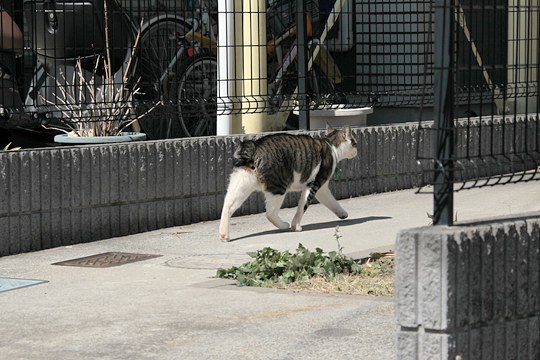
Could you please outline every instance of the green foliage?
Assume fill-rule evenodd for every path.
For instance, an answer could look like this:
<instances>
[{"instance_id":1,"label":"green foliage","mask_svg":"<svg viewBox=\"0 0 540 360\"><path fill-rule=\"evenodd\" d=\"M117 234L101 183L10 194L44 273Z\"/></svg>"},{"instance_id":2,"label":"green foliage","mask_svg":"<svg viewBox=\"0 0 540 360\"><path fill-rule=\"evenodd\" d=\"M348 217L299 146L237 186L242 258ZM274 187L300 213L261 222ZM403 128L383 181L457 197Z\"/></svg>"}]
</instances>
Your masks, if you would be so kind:
<instances>
[{"instance_id":1,"label":"green foliage","mask_svg":"<svg viewBox=\"0 0 540 360\"><path fill-rule=\"evenodd\" d=\"M218 269L217 276L223 278L236 279L240 286L251 286L264 287L271 283L281 282L287 284L294 282L303 281L316 276L321 276L329 279L333 279L343 274L359 274L361 271L361 266L353 259L342 254L340 246L338 252L332 251L326 254L321 248L316 248L315 252L310 251L300 243L295 252L281 251L266 247L253 253L247 253L253 260L238 267L234 267L227 269ZM336 241L340 238L336 237Z\"/></svg>"}]
</instances>

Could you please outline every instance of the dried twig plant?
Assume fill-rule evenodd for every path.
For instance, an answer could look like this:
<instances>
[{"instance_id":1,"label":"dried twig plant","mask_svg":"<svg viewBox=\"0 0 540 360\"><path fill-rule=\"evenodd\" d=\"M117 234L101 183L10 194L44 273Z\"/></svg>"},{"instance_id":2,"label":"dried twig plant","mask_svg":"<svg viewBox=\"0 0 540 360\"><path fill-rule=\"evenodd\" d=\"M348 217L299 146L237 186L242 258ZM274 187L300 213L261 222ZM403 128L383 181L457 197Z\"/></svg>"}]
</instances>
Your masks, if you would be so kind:
<instances>
[{"instance_id":1,"label":"dried twig plant","mask_svg":"<svg viewBox=\"0 0 540 360\"><path fill-rule=\"evenodd\" d=\"M97 55L91 76L83 68L80 58L76 60L74 72L71 79L67 79L63 71L60 71L60 79L54 78L58 90L54 95L54 99L50 100L41 96L42 101L62 114L60 119L62 126L44 125L46 128L58 130L71 136L80 137L107 136L116 136L160 105L161 101L157 103L144 113L137 116L133 106L133 97L139 93L139 77L132 85L128 85L134 76L137 50L141 34L139 29L131 51L131 55L122 75L121 81L115 81L115 74L113 73L109 43L109 33L107 1L104 1L105 33L105 56Z\"/></svg>"}]
</instances>

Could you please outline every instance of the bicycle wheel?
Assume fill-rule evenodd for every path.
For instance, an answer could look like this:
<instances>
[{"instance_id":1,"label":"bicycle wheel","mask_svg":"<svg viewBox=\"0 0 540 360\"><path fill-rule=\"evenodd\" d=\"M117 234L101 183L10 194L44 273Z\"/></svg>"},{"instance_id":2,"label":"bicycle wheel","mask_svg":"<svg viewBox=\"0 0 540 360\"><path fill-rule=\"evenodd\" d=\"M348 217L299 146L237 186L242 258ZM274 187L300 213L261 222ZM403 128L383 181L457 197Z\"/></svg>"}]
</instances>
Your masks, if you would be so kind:
<instances>
[{"instance_id":1,"label":"bicycle wheel","mask_svg":"<svg viewBox=\"0 0 540 360\"><path fill-rule=\"evenodd\" d=\"M178 50L178 38L187 31L187 25L177 20L164 18L150 24L140 37L138 63L137 67L139 79L139 93L134 99L138 116L145 113L161 100L163 103L143 117L139 122L143 130L147 135L149 139L160 139L175 138L184 136L183 131L178 122L175 106L175 102L171 101L170 88L167 81L174 76L174 69L168 73L168 67Z\"/></svg>"},{"instance_id":2,"label":"bicycle wheel","mask_svg":"<svg viewBox=\"0 0 540 360\"><path fill-rule=\"evenodd\" d=\"M210 136L216 134L217 104L217 60L215 56L207 54L199 54L188 59L180 73L176 89L177 106L180 123L184 131L187 136Z\"/></svg>"}]
</instances>

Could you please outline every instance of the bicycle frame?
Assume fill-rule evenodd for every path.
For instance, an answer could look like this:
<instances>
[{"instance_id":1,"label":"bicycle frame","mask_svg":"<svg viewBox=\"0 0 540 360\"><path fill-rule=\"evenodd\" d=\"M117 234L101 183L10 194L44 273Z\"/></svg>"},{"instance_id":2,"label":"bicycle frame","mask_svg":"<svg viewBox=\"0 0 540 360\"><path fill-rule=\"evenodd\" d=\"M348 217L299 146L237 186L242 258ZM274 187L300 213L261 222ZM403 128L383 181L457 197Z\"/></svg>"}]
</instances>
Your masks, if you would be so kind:
<instances>
[{"instance_id":1,"label":"bicycle frame","mask_svg":"<svg viewBox=\"0 0 540 360\"><path fill-rule=\"evenodd\" d=\"M341 74L330 54L322 44L326 38L328 32L335 24L340 13L345 3L345 0L336 0L334 7L328 18L321 36L317 39L310 40L307 45L311 52L311 55L308 60L308 72L312 69L314 64L322 58L318 56L322 52L324 58L327 62L327 66L320 66L326 78L335 85L333 79L341 79ZM297 43L295 38L291 47L283 58L283 60L278 69L273 87L276 87L274 96L279 95L281 92L283 81L283 74L296 58L297 54ZM291 28L269 42L272 48L278 48L280 43L282 43L285 39L296 35L296 24L293 24ZM284 100L281 104L277 112L281 112L290 107ZM312 29L310 18L306 19L308 38ZM292 97L298 93L298 84L292 94ZM327 70L333 69L335 74L329 74Z\"/></svg>"}]
</instances>

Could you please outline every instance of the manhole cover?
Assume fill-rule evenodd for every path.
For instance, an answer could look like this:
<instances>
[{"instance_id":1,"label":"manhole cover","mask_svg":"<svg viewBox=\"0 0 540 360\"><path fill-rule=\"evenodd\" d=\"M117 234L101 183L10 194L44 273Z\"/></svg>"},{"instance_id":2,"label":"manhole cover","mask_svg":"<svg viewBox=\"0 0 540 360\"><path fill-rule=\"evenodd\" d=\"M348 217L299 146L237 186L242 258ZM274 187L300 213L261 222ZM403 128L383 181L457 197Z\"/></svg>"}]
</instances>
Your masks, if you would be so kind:
<instances>
[{"instance_id":1,"label":"manhole cover","mask_svg":"<svg viewBox=\"0 0 540 360\"><path fill-rule=\"evenodd\" d=\"M140 254L117 252L109 252L100 254L54 263L52 265L72 266L83 267L102 268L118 266L139 261L160 257L162 255Z\"/></svg>"},{"instance_id":2,"label":"manhole cover","mask_svg":"<svg viewBox=\"0 0 540 360\"><path fill-rule=\"evenodd\" d=\"M196 269L209 269L228 268L234 266L238 266L253 259L246 254L202 254L200 255L194 255L171 259L164 263L168 266L177 268Z\"/></svg>"}]
</instances>

